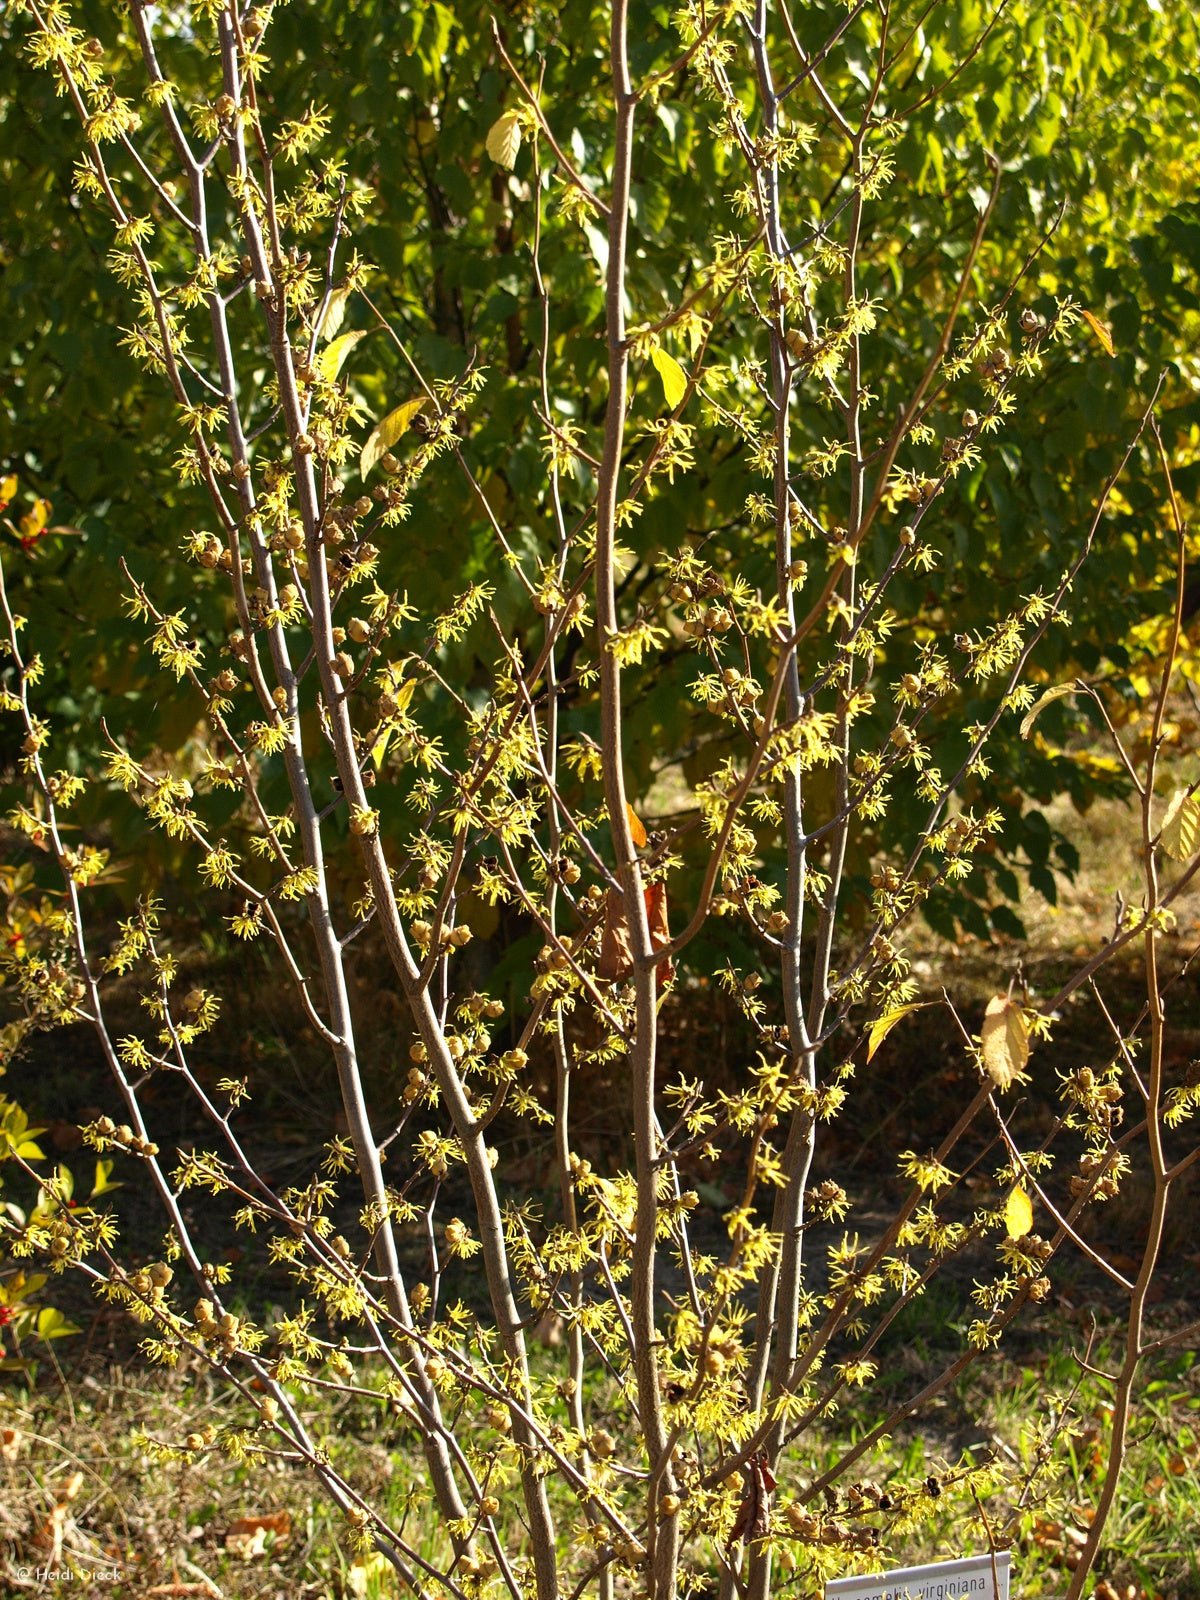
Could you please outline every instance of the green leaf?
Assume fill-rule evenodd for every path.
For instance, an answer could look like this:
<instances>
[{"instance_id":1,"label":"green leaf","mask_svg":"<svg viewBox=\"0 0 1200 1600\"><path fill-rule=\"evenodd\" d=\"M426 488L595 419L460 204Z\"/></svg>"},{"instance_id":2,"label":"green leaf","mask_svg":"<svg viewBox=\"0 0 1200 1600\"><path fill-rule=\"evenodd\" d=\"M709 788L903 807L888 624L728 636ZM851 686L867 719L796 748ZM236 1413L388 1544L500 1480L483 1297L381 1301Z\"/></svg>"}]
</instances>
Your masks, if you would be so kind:
<instances>
[{"instance_id":1,"label":"green leaf","mask_svg":"<svg viewBox=\"0 0 1200 1600\"><path fill-rule=\"evenodd\" d=\"M665 398L670 409L675 410L684 400L688 387L687 374L677 361L667 352L656 345L651 352L651 360L661 379Z\"/></svg>"},{"instance_id":2,"label":"green leaf","mask_svg":"<svg viewBox=\"0 0 1200 1600\"><path fill-rule=\"evenodd\" d=\"M1159 835L1159 843L1168 856L1180 861L1188 860L1195 854L1200 841L1200 800L1188 789L1177 788L1173 793L1162 822Z\"/></svg>"},{"instance_id":3,"label":"green leaf","mask_svg":"<svg viewBox=\"0 0 1200 1600\"><path fill-rule=\"evenodd\" d=\"M504 168L513 169L522 141L520 114L516 111L507 111L493 124L486 137L486 150L491 159Z\"/></svg>"},{"instance_id":4,"label":"green leaf","mask_svg":"<svg viewBox=\"0 0 1200 1600\"><path fill-rule=\"evenodd\" d=\"M334 338L316 359L315 366L322 377L331 382L336 378L348 354L366 335L365 330L355 330Z\"/></svg>"},{"instance_id":5,"label":"green leaf","mask_svg":"<svg viewBox=\"0 0 1200 1600\"><path fill-rule=\"evenodd\" d=\"M925 1008L927 1002L917 1002L896 1007L884 1013L873 1021L868 1028L868 1041L867 1062L871 1060L884 1040L897 1023L912 1012Z\"/></svg>"},{"instance_id":6,"label":"green leaf","mask_svg":"<svg viewBox=\"0 0 1200 1600\"><path fill-rule=\"evenodd\" d=\"M36 1325L37 1336L47 1340L76 1334L80 1331L77 1325L70 1322L60 1311L52 1307L45 1307L38 1314Z\"/></svg>"},{"instance_id":7,"label":"green leaf","mask_svg":"<svg viewBox=\"0 0 1200 1600\"><path fill-rule=\"evenodd\" d=\"M416 415L429 404L427 397L420 397L403 403L385 416L368 438L362 452L360 463L361 476L365 479L379 460L400 438L407 429Z\"/></svg>"},{"instance_id":8,"label":"green leaf","mask_svg":"<svg viewBox=\"0 0 1200 1600\"><path fill-rule=\"evenodd\" d=\"M317 331L319 337L322 341L333 339L339 332L345 317L351 291L350 286L344 284L332 291L328 300Z\"/></svg>"},{"instance_id":9,"label":"green leaf","mask_svg":"<svg viewBox=\"0 0 1200 1600\"><path fill-rule=\"evenodd\" d=\"M590 252L598 267L602 278L606 277L608 268L609 248L607 233L591 224L585 222L582 227Z\"/></svg>"}]
</instances>

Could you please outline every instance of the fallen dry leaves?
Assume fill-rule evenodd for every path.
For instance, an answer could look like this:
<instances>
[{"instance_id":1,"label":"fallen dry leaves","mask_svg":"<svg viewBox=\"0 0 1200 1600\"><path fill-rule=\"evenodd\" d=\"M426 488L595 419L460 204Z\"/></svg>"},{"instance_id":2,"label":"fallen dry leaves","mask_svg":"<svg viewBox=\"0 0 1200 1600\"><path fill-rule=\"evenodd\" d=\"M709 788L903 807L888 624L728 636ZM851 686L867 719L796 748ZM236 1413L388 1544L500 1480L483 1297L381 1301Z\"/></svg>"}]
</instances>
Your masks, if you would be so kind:
<instances>
[{"instance_id":1,"label":"fallen dry leaves","mask_svg":"<svg viewBox=\"0 0 1200 1600\"><path fill-rule=\"evenodd\" d=\"M283 1542L291 1533L291 1514L285 1510L245 1516L232 1523L225 1533L226 1552L248 1562L267 1551L268 1537L273 1536L276 1542Z\"/></svg>"}]
</instances>

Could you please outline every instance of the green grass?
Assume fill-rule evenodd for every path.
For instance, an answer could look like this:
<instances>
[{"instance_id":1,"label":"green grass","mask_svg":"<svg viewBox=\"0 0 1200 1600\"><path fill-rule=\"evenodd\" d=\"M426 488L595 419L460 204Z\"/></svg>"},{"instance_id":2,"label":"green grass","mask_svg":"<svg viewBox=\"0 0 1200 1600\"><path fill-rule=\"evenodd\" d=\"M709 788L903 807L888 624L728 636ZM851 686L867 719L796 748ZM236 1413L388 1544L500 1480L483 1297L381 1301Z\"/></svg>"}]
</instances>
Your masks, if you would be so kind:
<instances>
[{"instance_id":1,"label":"green grass","mask_svg":"<svg viewBox=\"0 0 1200 1600\"><path fill-rule=\"evenodd\" d=\"M93 1359L83 1361L67 1386L46 1366L34 1386L0 1391L0 1592L23 1593L21 1569L46 1565L56 1519L62 1540L57 1563L97 1577L38 1584L33 1593L115 1600L210 1594L245 1600L335 1600L392 1595L390 1574L357 1557L346 1525L305 1474L278 1464L239 1464L214 1451L193 1464L164 1466L146 1452L141 1437L176 1441L188 1430L225 1418L229 1401L203 1372L128 1371ZM1029 1470L1046 1427L1058 1425L1059 1465L1022 1509L1001 1492L984 1504L990 1526L1013 1535L1014 1593L1027 1600L1061 1595L1101 1480L1107 1425L1107 1386L1079 1368L1072 1355L1073 1329L1059 1321L1039 1329L1037 1359L996 1352L958 1384L930 1414L882 1442L849 1476L882 1487L941 1475L991 1456L1016 1475ZM1112 1595L1200 1600L1200 1570L1193 1537L1200 1503L1200 1363L1187 1351L1161 1358L1146 1375L1125 1478L1097 1571ZM405 1536L432 1559L444 1548L444 1533L430 1503L415 1435L381 1405L357 1398L311 1401L307 1409L341 1466L371 1501L405 1524ZM976 1505L948 1491L922 1507L919 1526L888 1549L891 1565L986 1550L986 1538ZM780 1474L781 1495L788 1496L835 1461L846 1441L862 1435L884 1411L883 1395L867 1390L857 1394L819 1436L804 1439ZM942 1361L954 1339L932 1304L926 1308L926 1341L905 1340L904 1378L910 1383ZM807 1596L814 1588L799 1572L780 1574L779 1592ZM229 1536L239 1517L266 1519L260 1536ZM1102 1344L1092 1355L1100 1368L1117 1357ZM514 1519L509 1543L519 1549L522 1529Z\"/></svg>"}]
</instances>

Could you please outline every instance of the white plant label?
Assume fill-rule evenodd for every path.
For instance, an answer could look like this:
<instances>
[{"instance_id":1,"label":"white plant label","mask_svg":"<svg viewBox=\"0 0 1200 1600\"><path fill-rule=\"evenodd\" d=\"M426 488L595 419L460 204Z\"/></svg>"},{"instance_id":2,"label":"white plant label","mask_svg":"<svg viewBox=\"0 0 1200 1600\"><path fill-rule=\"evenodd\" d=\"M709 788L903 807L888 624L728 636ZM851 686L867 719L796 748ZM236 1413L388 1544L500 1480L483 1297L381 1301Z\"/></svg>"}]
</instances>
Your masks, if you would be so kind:
<instances>
[{"instance_id":1,"label":"white plant label","mask_svg":"<svg viewBox=\"0 0 1200 1600\"><path fill-rule=\"evenodd\" d=\"M833 1579L825 1585L825 1600L1009 1600L1010 1553L1003 1552L895 1570L879 1574Z\"/></svg>"}]
</instances>

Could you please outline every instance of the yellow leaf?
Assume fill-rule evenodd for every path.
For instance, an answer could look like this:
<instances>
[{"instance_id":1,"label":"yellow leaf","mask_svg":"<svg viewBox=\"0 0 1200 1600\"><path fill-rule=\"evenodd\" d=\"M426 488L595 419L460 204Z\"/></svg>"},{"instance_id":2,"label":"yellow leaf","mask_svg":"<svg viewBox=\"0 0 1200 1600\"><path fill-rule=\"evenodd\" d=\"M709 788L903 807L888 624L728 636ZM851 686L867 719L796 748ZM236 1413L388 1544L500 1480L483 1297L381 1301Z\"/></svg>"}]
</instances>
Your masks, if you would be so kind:
<instances>
[{"instance_id":1,"label":"yellow leaf","mask_svg":"<svg viewBox=\"0 0 1200 1600\"><path fill-rule=\"evenodd\" d=\"M683 368L668 352L657 346L651 350L651 360L660 377L668 406L673 410L681 404L687 392L688 378Z\"/></svg>"},{"instance_id":2,"label":"yellow leaf","mask_svg":"<svg viewBox=\"0 0 1200 1600\"><path fill-rule=\"evenodd\" d=\"M1110 329L1091 313L1085 309L1081 309L1081 317L1109 357L1115 357L1115 349Z\"/></svg>"},{"instance_id":3,"label":"yellow leaf","mask_svg":"<svg viewBox=\"0 0 1200 1600\"><path fill-rule=\"evenodd\" d=\"M343 284L331 292L320 321L317 335L323 340L330 340L338 334L344 319L351 291L349 285Z\"/></svg>"},{"instance_id":4,"label":"yellow leaf","mask_svg":"<svg viewBox=\"0 0 1200 1600\"><path fill-rule=\"evenodd\" d=\"M0 480L0 509L2 509L14 499L18 489L18 480L15 475L9 474Z\"/></svg>"},{"instance_id":5,"label":"yellow leaf","mask_svg":"<svg viewBox=\"0 0 1200 1600\"><path fill-rule=\"evenodd\" d=\"M926 1003L911 1003L894 1008L884 1013L873 1021L868 1028L868 1041L867 1062L871 1060L884 1040L897 1023L909 1014L923 1008Z\"/></svg>"},{"instance_id":6,"label":"yellow leaf","mask_svg":"<svg viewBox=\"0 0 1200 1600\"><path fill-rule=\"evenodd\" d=\"M95 1177L90 1199L94 1200L103 1195L123 1186L120 1182L114 1182L110 1177L115 1163L111 1160L97 1160L95 1164Z\"/></svg>"},{"instance_id":7,"label":"yellow leaf","mask_svg":"<svg viewBox=\"0 0 1200 1600\"><path fill-rule=\"evenodd\" d=\"M337 377L346 358L355 345L366 336L365 330L356 330L341 335L333 339L316 359L315 366L322 377L331 382Z\"/></svg>"},{"instance_id":8,"label":"yellow leaf","mask_svg":"<svg viewBox=\"0 0 1200 1600\"><path fill-rule=\"evenodd\" d=\"M1162 849L1175 860L1189 860L1196 852L1200 839L1200 800L1187 789L1177 788L1173 793L1162 821L1159 838Z\"/></svg>"},{"instance_id":9,"label":"yellow leaf","mask_svg":"<svg viewBox=\"0 0 1200 1600\"><path fill-rule=\"evenodd\" d=\"M385 416L368 438L362 452L360 463L361 476L365 479L379 460L400 438L417 414L429 403L427 397L420 397L404 403Z\"/></svg>"},{"instance_id":10,"label":"yellow leaf","mask_svg":"<svg viewBox=\"0 0 1200 1600\"><path fill-rule=\"evenodd\" d=\"M19 524L22 535L27 538L38 536L47 525L52 502L44 498L38 498L34 502L30 511L20 518Z\"/></svg>"},{"instance_id":11,"label":"yellow leaf","mask_svg":"<svg viewBox=\"0 0 1200 1600\"><path fill-rule=\"evenodd\" d=\"M355 1600L361 1600L370 1595L382 1597L392 1595L395 1591L392 1585L393 1569L383 1554L375 1554L357 1557L347 1572L345 1583L347 1594Z\"/></svg>"},{"instance_id":12,"label":"yellow leaf","mask_svg":"<svg viewBox=\"0 0 1200 1600\"><path fill-rule=\"evenodd\" d=\"M988 1003L981 1032L981 1049L985 1070L998 1088L1006 1089L1020 1077L1030 1053L1028 1030L1022 1009L1018 1003L1003 996L996 996Z\"/></svg>"},{"instance_id":13,"label":"yellow leaf","mask_svg":"<svg viewBox=\"0 0 1200 1600\"><path fill-rule=\"evenodd\" d=\"M1030 707L1020 725L1020 738L1027 739L1035 721L1045 707L1057 699L1076 692L1076 684L1074 682L1051 687L1044 691Z\"/></svg>"},{"instance_id":14,"label":"yellow leaf","mask_svg":"<svg viewBox=\"0 0 1200 1600\"><path fill-rule=\"evenodd\" d=\"M1005 1224L1008 1237L1014 1240L1022 1238L1031 1231L1033 1220L1032 1202L1024 1190L1019 1185L1009 1195L1005 1208Z\"/></svg>"},{"instance_id":15,"label":"yellow leaf","mask_svg":"<svg viewBox=\"0 0 1200 1600\"><path fill-rule=\"evenodd\" d=\"M641 849L646 847L648 843L648 835L643 824L631 806L627 802L626 807L627 817L633 842L636 848Z\"/></svg>"},{"instance_id":16,"label":"yellow leaf","mask_svg":"<svg viewBox=\"0 0 1200 1600\"><path fill-rule=\"evenodd\" d=\"M519 112L507 111L493 124L486 138L486 148L488 156L499 165L509 169L513 168L522 140L522 134Z\"/></svg>"}]
</instances>

